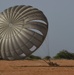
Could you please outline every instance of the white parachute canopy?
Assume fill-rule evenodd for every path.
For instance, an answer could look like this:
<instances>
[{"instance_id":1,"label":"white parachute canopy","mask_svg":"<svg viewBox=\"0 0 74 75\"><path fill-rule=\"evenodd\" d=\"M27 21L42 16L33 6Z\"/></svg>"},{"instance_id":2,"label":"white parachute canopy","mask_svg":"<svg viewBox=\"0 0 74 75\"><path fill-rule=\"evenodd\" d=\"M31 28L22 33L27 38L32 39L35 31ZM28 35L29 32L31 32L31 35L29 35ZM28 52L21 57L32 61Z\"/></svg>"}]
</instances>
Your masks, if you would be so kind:
<instances>
[{"instance_id":1,"label":"white parachute canopy","mask_svg":"<svg viewBox=\"0 0 74 75\"><path fill-rule=\"evenodd\" d=\"M28 56L38 49L43 42L46 36L48 29L48 23L46 18L42 11L41 11L36 8L34 8L31 6L20 5L20 7L18 4L17 6L11 7L7 9L0 13L0 54L3 59L7 59L9 60L14 59L12 60L16 59L20 59L24 58Z\"/></svg>"}]
</instances>

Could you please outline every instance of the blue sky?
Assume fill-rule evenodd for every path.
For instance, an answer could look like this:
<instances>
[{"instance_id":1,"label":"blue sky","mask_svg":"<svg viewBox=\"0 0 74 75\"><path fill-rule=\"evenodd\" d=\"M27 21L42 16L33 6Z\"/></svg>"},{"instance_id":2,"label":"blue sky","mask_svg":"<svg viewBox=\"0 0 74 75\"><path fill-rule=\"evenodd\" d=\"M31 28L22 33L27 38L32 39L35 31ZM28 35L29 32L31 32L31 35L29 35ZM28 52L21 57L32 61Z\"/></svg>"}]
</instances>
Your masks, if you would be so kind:
<instances>
[{"instance_id":1,"label":"blue sky","mask_svg":"<svg viewBox=\"0 0 74 75\"><path fill-rule=\"evenodd\" d=\"M74 52L74 0L0 0L0 12L4 11L3 10L12 6L19 5L30 5L39 9L43 11L48 20L49 24L49 29L48 33L47 37L48 36L42 45L34 54L36 55L43 56L41 57L49 55L52 56L56 55L58 52L64 49L65 49L71 52Z\"/></svg>"}]
</instances>

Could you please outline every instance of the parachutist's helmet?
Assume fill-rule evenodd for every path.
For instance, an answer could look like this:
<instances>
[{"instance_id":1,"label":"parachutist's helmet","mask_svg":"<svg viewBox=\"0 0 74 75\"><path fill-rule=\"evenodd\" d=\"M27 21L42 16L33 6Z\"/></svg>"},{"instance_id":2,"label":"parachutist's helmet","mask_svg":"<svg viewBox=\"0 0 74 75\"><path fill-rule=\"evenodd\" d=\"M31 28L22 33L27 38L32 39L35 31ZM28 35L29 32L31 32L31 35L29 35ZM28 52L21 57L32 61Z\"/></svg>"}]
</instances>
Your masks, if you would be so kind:
<instances>
[{"instance_id":1,"label":"parachutist's helmet","mask_svg":"<svg viewBox=\"0 0 74 75\"><path fill-rule=\"evenodd\" d=\"M5 59L13 60L16 59L20 59L24 58L28 56L32 53L38 49L44 40L46 36L48 28L48 23L46 18L42 11L41 11L36 8L34 8L31 6L19 5L21 6L17 6L11 7L7 9L0 13L0 38L1 36L0 41L1 41L0 44L1 47L0 52L2 58Z\"/></svg>"}]
</instances>

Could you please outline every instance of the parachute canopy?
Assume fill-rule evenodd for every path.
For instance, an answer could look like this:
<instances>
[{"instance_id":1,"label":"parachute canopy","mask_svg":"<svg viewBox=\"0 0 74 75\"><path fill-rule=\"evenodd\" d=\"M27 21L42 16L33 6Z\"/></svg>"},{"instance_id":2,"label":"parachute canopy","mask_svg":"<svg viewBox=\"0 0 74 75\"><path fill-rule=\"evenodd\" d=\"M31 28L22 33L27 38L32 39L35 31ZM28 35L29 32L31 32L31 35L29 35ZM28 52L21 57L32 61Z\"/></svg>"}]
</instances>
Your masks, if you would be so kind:
<instances>
[{"instance_id":1,"label":"parachute canopy","mask_svg":"<svg viewBox=\"0 0 74 75\"><path fill-rule=\"evenodd\" d=\"M48 23L46 18L42 11L41 11L36 8L34 8L31 6L20 5L20 7L18 4L17 6L11 7L7 9L0 13L0 47L1 45L0 50L0 54L3 59L13 60L16 59L20 59L24 58L28 56L38 49L43 42L46 36L48 29Z\"/></svg>"}]
</instances>

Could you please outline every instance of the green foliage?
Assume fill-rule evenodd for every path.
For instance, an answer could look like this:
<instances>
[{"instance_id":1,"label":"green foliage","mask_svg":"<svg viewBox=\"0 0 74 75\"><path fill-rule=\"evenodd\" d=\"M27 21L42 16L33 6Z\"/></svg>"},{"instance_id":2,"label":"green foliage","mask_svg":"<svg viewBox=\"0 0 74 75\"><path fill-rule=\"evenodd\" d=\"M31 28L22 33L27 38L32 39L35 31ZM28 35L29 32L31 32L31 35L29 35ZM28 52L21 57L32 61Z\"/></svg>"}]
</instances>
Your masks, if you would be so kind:
<instances>
[{"instance_id":1,"label":"green foliage","mask_svg":"<svg viewBox=\"0 0 74 75\"><path fill-rule=\"evenodd\" d=\"M56 59L74 59L74 53L71 53L66 50L63 50L59 52L59 54L58 52L56 56L53 57Z\"/></svg>"},{"instance_id":2,"label":"green foliage","mask_svg":"<svg viewBox=\"0 0 74 75\"><path fill-rule=\"evenodd\" d=\"M45 56L47 57L44 57L44 59L48 60L52 57L49 56Z\"/></svg>"},{"instance_id":3,"label":"green foliage","mask_svg":"<svg viewBox=\"0 0 74 75\"><path fill-rule=\"evenodd\" d=\"M31 55L26 59L32 60L36 60L41 59L41 57L32 55Z\"/></svg>"}]
</instances>

